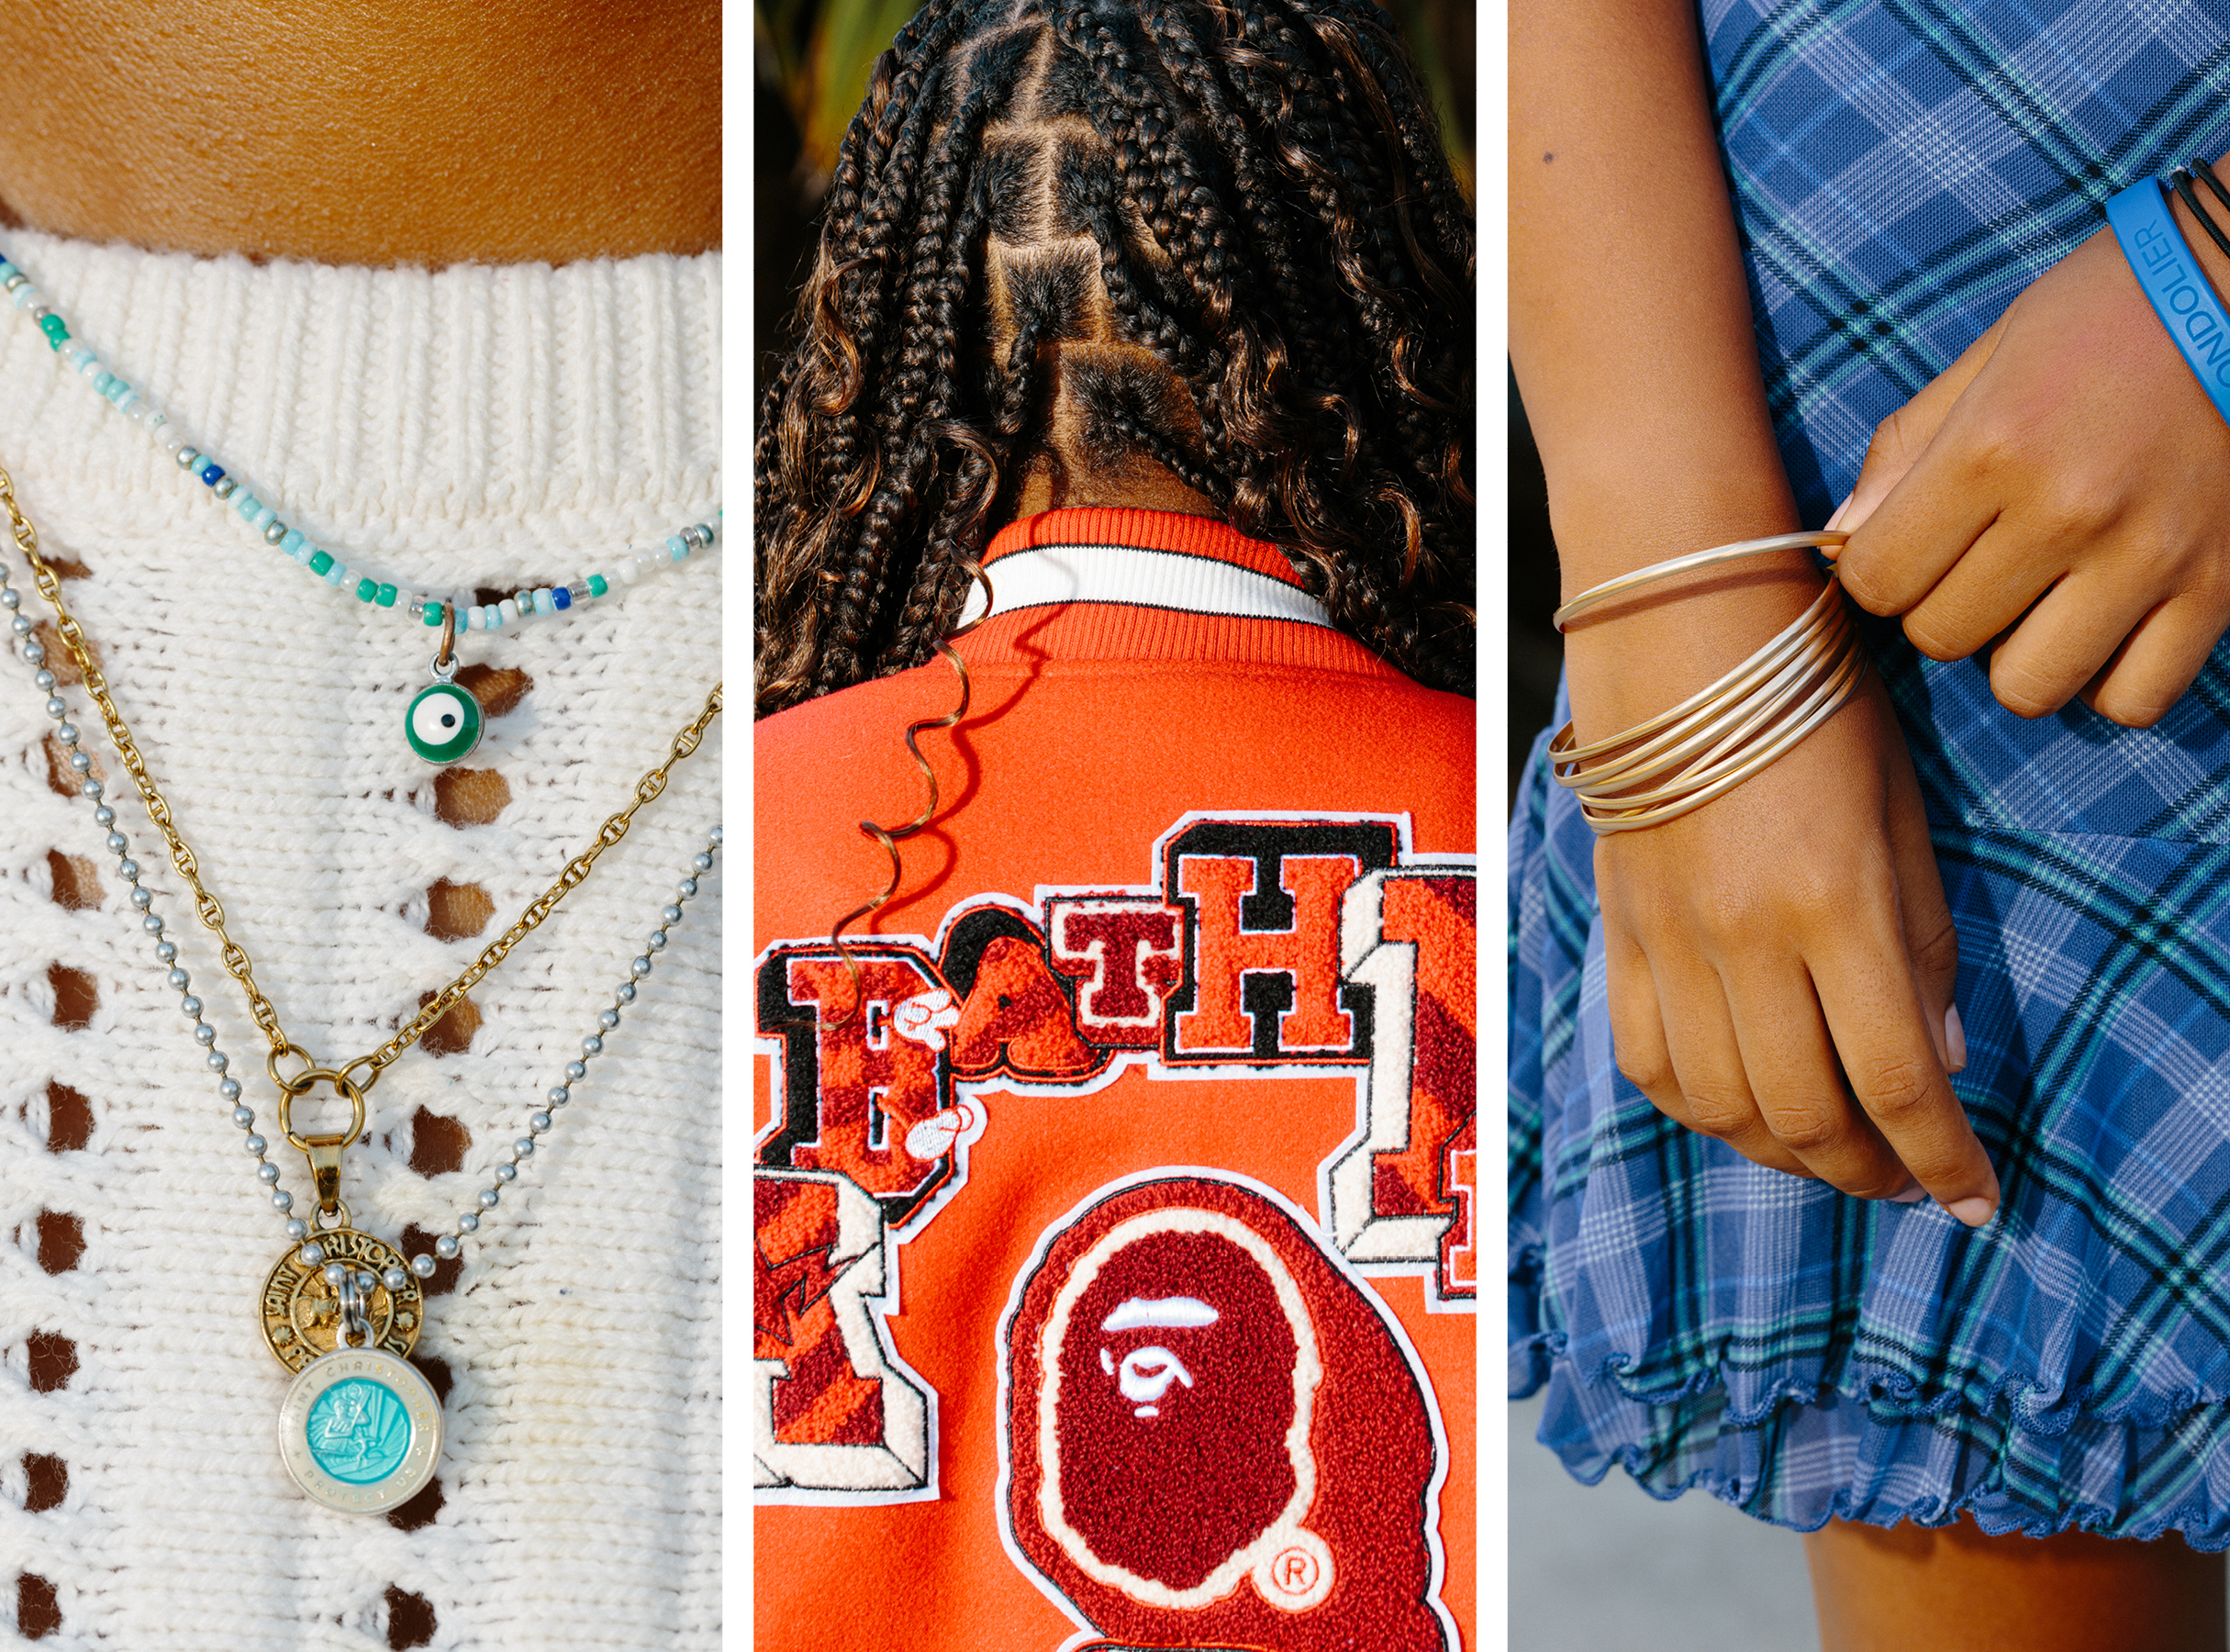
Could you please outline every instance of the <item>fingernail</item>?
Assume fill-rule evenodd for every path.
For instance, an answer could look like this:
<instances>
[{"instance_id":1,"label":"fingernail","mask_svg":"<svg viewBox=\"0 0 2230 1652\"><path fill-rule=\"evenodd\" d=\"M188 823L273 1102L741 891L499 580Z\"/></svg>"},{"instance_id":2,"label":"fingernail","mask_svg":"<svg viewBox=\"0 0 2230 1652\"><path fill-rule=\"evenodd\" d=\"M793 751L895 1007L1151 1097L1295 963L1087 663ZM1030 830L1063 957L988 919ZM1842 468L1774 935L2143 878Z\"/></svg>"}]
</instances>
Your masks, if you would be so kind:
<instances>
[{"instance_id":1,"label":"fingernail","mask_svg":"<svg viewBox=\"0 0 2230 1652\"><path fill-rule=\"evenodd\" d=\"M1848 508L1855 494L1855 490L1853 495L1847 496L1838 505L1825 524L1823 530L1830 531L1837 530L1844 513Z\"/></svg>"},{"instance_id":2,"label":"fingernail","mask_svg":"<svg viewBox=\"0 0 2230 1652\"><path fill-rule=\"evenodd\" d=\"M1969 1228L1978 1228L1986 1223L1992 1216L1996 1208L1995 1200L1979 1196L1953 1202L1946 1207L1949 1213Z\"/></svg>"},{"instance_id":3,"label":"fingernail","mask_svg":"<svg viewBox=\"0 0 2230 1652\"><path fill-rule=\"evenodd\" d=\"M1968 1053L1961 1019L1954 1003L1946 1009L1944 1020L1946 1042L1950 1056L1948 1071L1955 1074L1962 1071L1968 1063Z\"/></svg>"},{"instance_id":4,"label":"fingernail","mask_svg":"<svg viewBox=\"0 0 2230 1652\"><path fill-rule=\"evenodd\" d=\"M1890 1201L1903 1204L1910 1204L1919 1202L1926 1197L1925 1189L1918 1184L1914 1183L1902 1191L1890 1197Z\"/></svg>"}]
</instances>

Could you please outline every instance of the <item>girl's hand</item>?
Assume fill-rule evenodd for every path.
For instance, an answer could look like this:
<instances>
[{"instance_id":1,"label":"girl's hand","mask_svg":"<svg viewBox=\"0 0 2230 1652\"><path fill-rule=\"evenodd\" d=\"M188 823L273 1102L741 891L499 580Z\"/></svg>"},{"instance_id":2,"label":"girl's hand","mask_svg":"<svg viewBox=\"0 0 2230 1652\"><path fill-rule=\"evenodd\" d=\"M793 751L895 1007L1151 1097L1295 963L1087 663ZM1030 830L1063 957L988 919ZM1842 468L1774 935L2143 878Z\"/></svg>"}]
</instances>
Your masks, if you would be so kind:
<instances>
[{"instance_id":1,"label":"girl's hand","mask_svg":"<svg viewBox=\"0 0 2230 1652\"><path fill-rule=\"evenodd\" d=\"M1901 614L1914 647L1939 661L1964 658L1999 639L1989 665L1993 694L2018 716L2041 717L2079 694L2100 714L2130 727L2153 725L2188 687L2230 622L2230 434L2138 286L2110 229L2103 229L2034 283L1959 360L1878 429L1853 496L1831 524L1854 530L1840 558L1845 589L1870 611ZM2202 234L2179 208L2177 220L2220 291L2227 273Z\"/></svg>"},{"instance_id":2,"label":"girl's hand","mask_svg":"<svg viewBox=\"0 0 2230 1652\"><path fill-rule=\"evenodd\" d=\"M1986 1222L1999 1201L1999 1182L1946 1077L1966 1060L1952 1000L1957 948L1910 760L1880 684L1869 676L1863 691L1780 760L1704 808L1657 827L1602 838L1595 859L1606 937L1611 1027L1619 1068L1669 1117L1768 1166L1823 1180L1860 1197L1918 1199L1923 1189L1970 1226Z\"/></svg>"}]
</instances>

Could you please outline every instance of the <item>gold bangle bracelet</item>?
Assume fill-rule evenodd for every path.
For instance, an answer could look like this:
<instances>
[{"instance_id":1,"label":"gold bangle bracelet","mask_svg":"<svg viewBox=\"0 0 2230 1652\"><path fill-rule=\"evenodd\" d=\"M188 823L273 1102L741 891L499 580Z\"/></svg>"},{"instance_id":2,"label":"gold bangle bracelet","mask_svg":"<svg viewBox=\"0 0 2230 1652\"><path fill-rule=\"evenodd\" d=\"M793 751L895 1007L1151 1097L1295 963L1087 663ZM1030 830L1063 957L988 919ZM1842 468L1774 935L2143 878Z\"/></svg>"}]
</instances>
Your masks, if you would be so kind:
<instances>
[{"instance_id":1,"label":"gold bangle bracelet","mask_svg":"<svg viewBox=\"0 0 2230 1652\"><path fill-rule=\"evenodd\" d=\"M1716 703L1682 724L1633 748L1595 764L1571 763L1559 777L1566 785L1599 790L1611 784L1628 787L1683 765L1692 768L1711 764L1730 742L1736 743L1775 720L1780 711L1837 662L1845 649L1848 618L1837 613L1803 651L1745 692Z\"/></svg>"},{"instance_id":2,"label":"gold bangle bracelet","mask_svg":"<svg viewBox=\"0 0 2230 1652\"><path fill-rule=\"evenodd\" d=\"M1678 739L1695 719L1720 703L1739 700L1810 653L1829 630L1844 620L1845 609L1832 580L1805 613L1750 657L1683 702L1611 738L1583 746L1564 743L1573 731L1569 724L1552 745L1550 754L1558 765L1586 765L1593 759L1634 747L1636 742L1646 742L1647 750L1659 749L1667 740Z\"/></svg>"},{"instance_id":3,"label":"gold bangle bracelet","mask_svg":"<svg viewBox=\"0 0 2230 1652\"><path fill-rule=\"evenodd\" d=\"M1865 658L1847 637L1842 648L1815 661L1804 678L1781 694L1777 704L1764 709L1745 726L1723 740L1670 785L1649 792L1574 787L1591 818L1649 824L1701 805L1738 780L1755 773L1780 754L1846 698ZM1762 743L1749 737L1766 730Z\"/></svg>"},{"instance_id":4,"label":"gold bangle bracelet","mask_svg":"<svg viewBox=\"0 0 2230 1652\"><path fill-rule=\"evenodd\" d=\"M1633 814L1599 814L1583 804L1583 811L1591 829L1599 835L1649 827L1675 819L1712 801L1771 764L1839 709L1862 679L1866 662L1864 654L1855 649L1840 668L1833 694L1806 716L1792 724L1734 771L1679 801Z\"/></svg>"},{"instance_id":5,"label":"gold bangle bracelet","mask_svg":"<svg viewBox=\"0 0 2230 1652\"><path fill-rule=\"evenodd\" d=\"M1584 611L1663 579L1742 558L1785 550L1813 548L1840 548L1850 536L1846 531L1830 530L1783 534L1728 543L1646 566L1590 588L1555 610L1551 620L1559 632Z\"/></svg>"},{"instance_id":6,"label":"gold bangle bracelet","mask_svg":"<svg viewBox=\"0 0 2230 1652\"><path fill-rule=\"evenodd\" d=\"M1598 834L1644 829L1678 818L1713 800L1777 760L1834 713L1862 682L1867 654L1840 584L1832 572L1818 598L1775 637L1703 690L1610 738L1580 746L1569 721L1552 740L1549 749L1553 776L1574 793L1589 828ZM1656 577L1762 551L1845 536L1789 536L1730 546L1663 564L1584 594L1569 608L1590 605Z\"/></svg>"}]
</instances>

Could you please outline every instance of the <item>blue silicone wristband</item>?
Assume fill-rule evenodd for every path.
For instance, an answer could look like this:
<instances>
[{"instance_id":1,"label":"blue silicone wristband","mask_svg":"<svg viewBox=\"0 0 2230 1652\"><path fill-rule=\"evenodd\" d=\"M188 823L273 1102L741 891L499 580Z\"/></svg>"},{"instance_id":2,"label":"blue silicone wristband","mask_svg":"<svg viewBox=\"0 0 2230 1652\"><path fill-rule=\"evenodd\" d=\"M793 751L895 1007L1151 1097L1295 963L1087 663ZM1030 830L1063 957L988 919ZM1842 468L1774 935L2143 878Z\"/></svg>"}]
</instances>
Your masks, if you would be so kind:
<instances>
[{"instance_id":1,"label":"blue silicone wristband","mask_svg":"<svg viewBox=\"0 0 2230 1652\"><path fill-rule=\"evenodd\" d=\"M2107 215L2122 250L2144 293L2225 423L2230 421L2230 315L2199 267L2168 207L2158 180L2148 177L2119 192L2107 202Z\"/></svg>"}]
</instances>

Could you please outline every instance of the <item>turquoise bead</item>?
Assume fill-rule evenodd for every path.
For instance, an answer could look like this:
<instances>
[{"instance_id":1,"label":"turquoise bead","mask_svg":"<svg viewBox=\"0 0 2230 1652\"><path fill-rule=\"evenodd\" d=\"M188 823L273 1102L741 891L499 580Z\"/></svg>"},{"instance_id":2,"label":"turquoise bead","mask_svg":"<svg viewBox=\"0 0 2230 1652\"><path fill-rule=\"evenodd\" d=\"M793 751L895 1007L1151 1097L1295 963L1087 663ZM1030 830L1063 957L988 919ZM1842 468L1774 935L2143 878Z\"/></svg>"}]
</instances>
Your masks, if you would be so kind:
<instances>
[{"instance_id":1,"label":"turquoise bead","mask_svg":"<svg viewBox=\"0 0 2230 1652\"><path fill-rule=\"evenodd\" d=\"M308 564L313 574L322 577L333 567L333 557L328 553L321 550L314 554Z\"/></svg>"},{"instance_id":2,"label":"turquoise bead","mask_svg":"<svg viewBox=\"0 0 2230 1652\"><path fill-rule=\"evenodd\" d=\"M591 575L586 582L592 597L599 598L607 595L608 590L608 584L602 575Z\"/></svg>"},{"instance_id":3,"label":"turquoise bead","mask_svg":"<svg viewBox=\"0 0 2230 1652\"><path fill-rule=\"evenodd\" d=\"M235 508L241 517L251 521L262 503L256 497L243 489L233 500Z\"/></svg>"},{"instance_id":4,"label":"turquoise bead","mask_svg":"<svg viewBox=\"0 0 2230 1652\"><path fill-rule=\"evenodd\" d=\"M370 602L374 598L379 587L374 580L366 577L361 578L356 587L355 594L360 600Z\"/></svg>"},{"instance_id":5,"label":"turquoise bead","mask_svg":"<svg viewBox=\"0 0 2230 1652\"><path fill-rule=\"evenodd\" d=\"M442 622L444 605L436 601L429 601L424 608L424 623L430 627L439 627Z\"/></svg>"},{"instance_id":6,"label":"turquoise bead","mask_svg":"<svg viewBox=\"0 0 2230 1652\"><path fill-rule=\"evenodd\" d=\"M669 537L665 542L665 546L673 561L677 563L686 558L689 553L687 543L679 535Z\"/></svg>"},{"instance_id":7,"label":"turquoise bead","mask_svg":"<svg viewBox=\"0 0 2230 1652\"><path fill-rule=\"evenodd\" d=\"M284 553L294 557L298 553L305 542L305 536L297 530L290 529L280 541L279 548Z\"/></svg>"},{"instance_id":8,"label":"turquoise bead","mask_svg":"<svg viewBox=\"0 0 2230 1652\"><path fill-rule=\"evenodd\" d=\"M378 607L392 608L396 600L397 587L392 584L382 584L378 586L374 599Z\"/></svg>"},{"instance_id":9,"label":"turquoise bead","mask_svg":"<svg viewBox=\"0 0 2230 1652\"><path fill-rule=\"evenodd\" d=\"M554 612L554 604L551 591L547 587L535 589L531 594L531 605L536 614L545 616Z\"/></svg>"},{"instance_id":10,"label":"turquoise bead","mask_svg":"<svg viewBox=\"0 0 2230 1652\"><path fill-rule=\"evenodd\" d=\"M71 337L61 317L50 315L42 318L39 324L42 331L46 334L53 349L59 352L62 343Z\"/></svg>"}]
</instances>

